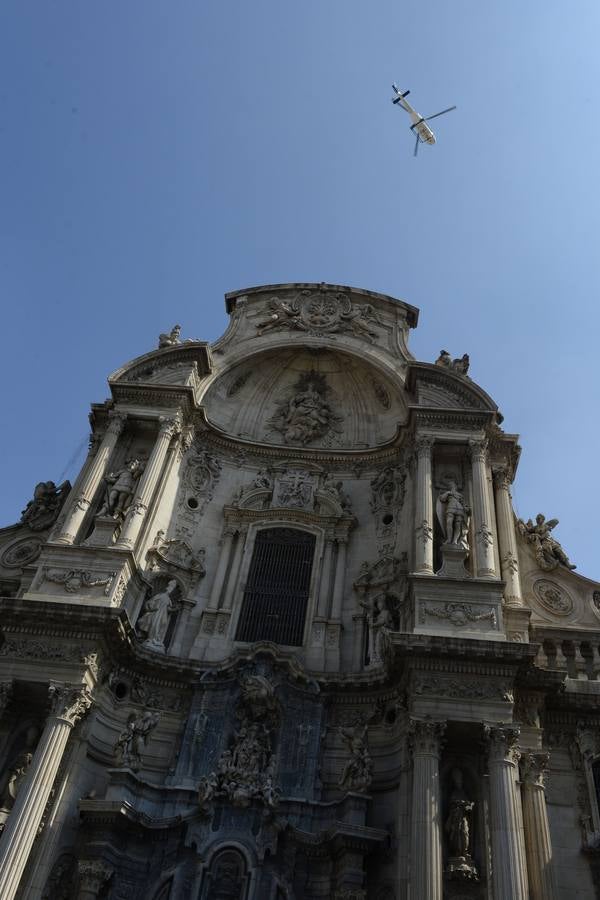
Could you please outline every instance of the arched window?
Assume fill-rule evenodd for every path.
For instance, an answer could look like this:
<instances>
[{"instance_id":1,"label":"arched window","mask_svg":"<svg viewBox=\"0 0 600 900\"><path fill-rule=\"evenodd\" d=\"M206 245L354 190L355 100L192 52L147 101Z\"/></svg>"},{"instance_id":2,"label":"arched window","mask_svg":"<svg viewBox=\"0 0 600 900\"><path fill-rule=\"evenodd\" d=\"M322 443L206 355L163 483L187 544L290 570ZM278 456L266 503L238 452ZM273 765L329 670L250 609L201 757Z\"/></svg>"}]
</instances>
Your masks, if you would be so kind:
<instances>
[{"instance_id":1,"label":"arched window","mask_svg":"<svg viewBox=\"0 0 600 900\"><path fill-rule=\"evenodd\" d=\"M314 535L300 530L284 528L261 529L257 534L235 640L251 642L266 640L281 644L298 646L302 644L316 539Z\"/></svg>"},{"instance_id":2,"label":"arched window","mask_svg":"<svg viewBox=\"0 0 600 900\"><path fill-rule=\"evenodd\" d=\"M233 849L226 849L216 854L205 877L203 886L200 896L202 900L244 900L247 896L248 880L246 864L241 854Z\"/></svg>"}]
</instances>

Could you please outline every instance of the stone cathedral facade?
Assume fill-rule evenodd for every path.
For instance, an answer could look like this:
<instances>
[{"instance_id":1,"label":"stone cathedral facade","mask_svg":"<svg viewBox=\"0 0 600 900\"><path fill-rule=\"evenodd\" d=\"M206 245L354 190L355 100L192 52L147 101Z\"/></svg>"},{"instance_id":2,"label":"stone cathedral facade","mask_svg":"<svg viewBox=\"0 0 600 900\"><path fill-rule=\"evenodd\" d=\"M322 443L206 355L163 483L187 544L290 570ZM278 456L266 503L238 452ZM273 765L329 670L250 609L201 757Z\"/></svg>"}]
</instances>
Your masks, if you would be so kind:
<instances>
[{"instance_id":1,"label":"stone cathedral facade","mask_svg":"<svg viewBox=\"0 0 600 900\"><path fill-rule=\"evenodd\" d=\"M418 363L407 347L419 315L415 307L381 294L342 286L303 283L260 287L226 295L229 327L215 344L185 339L177 325L157 346L109 376L109 399L92 405L90 452L73 486L40 481L18 524L0 530L0 899L36 900L593 900L600 888L600 586L577 573L543 514L517 520L509 494L521 451L492 398L469 377L469 356Z\"/></svg>"}]
</instances>

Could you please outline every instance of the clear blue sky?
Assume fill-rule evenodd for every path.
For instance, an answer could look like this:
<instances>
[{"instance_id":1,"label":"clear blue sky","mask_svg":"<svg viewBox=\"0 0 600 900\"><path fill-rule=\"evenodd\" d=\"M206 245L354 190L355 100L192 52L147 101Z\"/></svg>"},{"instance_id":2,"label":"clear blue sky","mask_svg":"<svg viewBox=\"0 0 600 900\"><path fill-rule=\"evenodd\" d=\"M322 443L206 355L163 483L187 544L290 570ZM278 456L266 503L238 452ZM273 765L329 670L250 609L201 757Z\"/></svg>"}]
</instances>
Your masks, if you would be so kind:
<instances>
[{"instance_id":1,"label":"clear blue sky","mask_svg":"<svg viewBox=\"0 0 600 900\"><path fill-rule=\"evenodd\" d=\"M83 458L89 403L107 397L106 375L123 362L154 347L158 333L180 321L185 335L214 340L226 326L222 293L254 284L299 280L340 282L390 293L420 308L421 318L410 347L417 358L433 362L441 348L471 355L471 374L502 406L507 431L520 432L524 448L515 490L516 509L526 518L540 511L561 520L556 533L582 574L600 578L595 521L598 504L598 247L600 130L599 0L482 3L477 0L419 0L367 3L356 0L204 0L105 0L101 2L4 0L0 7L0 271L3 305L4 436L0 446L5 525L16 520L37 481L75 475ZM407 88L423 115L456 103L458 110L435 121L437 147L424 147L415 161L405 115L390 104L392 79Z\"/></svg>"}]
</instances>

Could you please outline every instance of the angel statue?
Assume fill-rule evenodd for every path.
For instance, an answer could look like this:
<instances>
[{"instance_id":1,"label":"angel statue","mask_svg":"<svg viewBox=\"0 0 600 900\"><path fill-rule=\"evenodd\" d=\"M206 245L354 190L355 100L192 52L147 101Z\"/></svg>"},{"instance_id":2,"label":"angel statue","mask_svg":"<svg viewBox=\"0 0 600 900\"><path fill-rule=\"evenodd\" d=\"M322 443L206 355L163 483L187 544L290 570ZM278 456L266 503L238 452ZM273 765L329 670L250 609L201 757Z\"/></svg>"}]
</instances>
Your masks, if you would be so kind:
<instances>
[{"instance_id":1,"label":"angel statue","mask_svg":"<svg viewBox=\"0 0 600 900\"><path fill-rule=\"evenodd\" d=\"M445 539L445 543L454 545L469 550L468 539L468 534L470 514L470 509L465 503L463 494L459 491L455 479L447 479L448 488L439 494L436 506L436 513Z\"/></svg>"},{"instance_id":2,"label":"angel statue","mask_svg":"<svg viewBox=\"0 0 600 900\"><path fill-rule=\"evenodd\" d=\"M529 543L534 544L536 557L539 567L545 571L551 571L560 564L571 570L575 569L576 565L572 564L561 545L550 533L559 522L558 518L547 520L543 514L537 513L535 525L530 518L525 524L522 520L518 520L518 526L521 533Z\"/></svg>"},{"instance_id":3,"label":"angel statue","mask_svg":"<svg viewBox=\"0 0 600 900\"><path fill-rule=\"evenodd\" d=\"M158 347L160 349L176 345L180 343L181 326L177 323L169 333L160 333Z\"/></svg>"}]
</instances>

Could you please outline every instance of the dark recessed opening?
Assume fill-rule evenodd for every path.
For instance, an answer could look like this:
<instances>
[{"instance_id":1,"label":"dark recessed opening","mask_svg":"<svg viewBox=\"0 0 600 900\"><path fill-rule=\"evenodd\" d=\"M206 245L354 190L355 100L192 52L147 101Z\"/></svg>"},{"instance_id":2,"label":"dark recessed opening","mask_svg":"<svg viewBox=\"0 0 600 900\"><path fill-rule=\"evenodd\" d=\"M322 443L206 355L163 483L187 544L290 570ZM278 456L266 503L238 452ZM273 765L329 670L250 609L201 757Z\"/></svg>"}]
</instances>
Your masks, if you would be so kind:
<instances>
[{"instance_id":1,"label":"dark recessed opening","mask_svg":"<svg viewBox=\"0 0 600 900\"><path fill-rule=\"evenodd\" d=\"M390 513L388 513L383 516L382 521L384 525L391 525L394 520L394 516Z\"/></svg>"},{"instance_id":2,"label":"dark recessed opening","mask_svg":"<svg viewBox=\"0 0 600 900\"><path fill-rule=\"evenodd\" d=\"M123 682L118 682L114 688L114 694L117 700L123 700L127 696L128 690L128 686Z\"/></svg>"},{"instance_id":3,"label":"dark recessed opening","mask_svg":"<svg viewBox=\"0 0 600 900\"><path fill-rule=\"evenodd\" d=\"M187 504L190 509L197 509L199 505L198 501L195 497L191 497L187 499Z\"/></svg>"},{"instance_id":4,"label":"dark recessed opening","mask_svg":"<svg viewBox=\"0 0 600 900\"><path fill-rule=\"evenodd\" d=\"M391 725L396 721L397 715L396 709L394 707L390 707L385 714L385 720L387 724Z\"/></svg>"}]
</instances>

